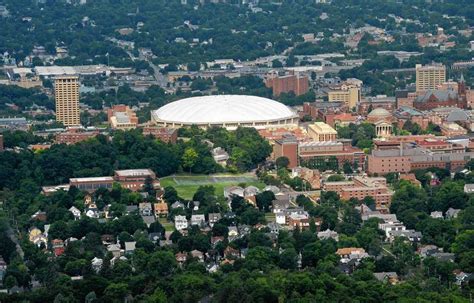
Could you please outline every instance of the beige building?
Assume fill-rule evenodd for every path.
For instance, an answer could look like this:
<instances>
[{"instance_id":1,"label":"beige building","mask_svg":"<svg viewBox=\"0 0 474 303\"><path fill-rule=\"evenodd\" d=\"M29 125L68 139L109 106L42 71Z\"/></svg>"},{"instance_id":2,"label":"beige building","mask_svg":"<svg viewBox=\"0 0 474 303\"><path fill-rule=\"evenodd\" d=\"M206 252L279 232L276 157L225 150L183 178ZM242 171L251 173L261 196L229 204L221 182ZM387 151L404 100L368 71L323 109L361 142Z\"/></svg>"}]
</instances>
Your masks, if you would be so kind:
<instances>
[{"instance_id":1,"label":"beige building","mask_svg":"<svg viewBox=\"0 0 474 303\"><path fill-rule=\"evenodd\" d=\"M337 137L337 131L327 124L323 122L315 122L315 123L308 126L308 135L315 141L336 141Z\"/></svg>"},{"instance_id":2,"label":"beige building","mask_svg":"<svg viewBox=\"0 0 474 303\"><path fill-rule=\"evenodd\" d=\"M416 91L421 92L429 90L434 90L446 82L446 67L441 64L436 64L428 65L424 66L420 64L416 64Z\"/></svg>"},{"instance_id":3,"label":"beige building","mask_svg":"<svg viewBox=\"0 0 474 303\"><path fill-rule=\"evenodd\" d=\"M358 102L360 102L361 98L361 91L362 81L356 79L352 79L344 82L344 83L337 87L332 88L328 93L328 102L343 102L351 109L357 106Z\"/></svg>"},{"instance_id":4,"label":"beige building","mask_svg":"<svg viewBox=\"0 0 474 303\"><path fill-rule=\"evenodd\" d=\"M79 98L79 80L78 76L70 75L65 75L63 76L56 76L54 84L55 93L56 113L56 121L61 122L66 126L75 126L80 125Z\"/></svg>"},{"instance_id":5,"label":"beige building","mask_svg":"<svg viewBox=\"0 0 474 303\"><path fill-rule=\"evenodd\" d=\"M117 129L128 130L136 128L138 124L138 118L135 112L128 107L130 106L122 105L114 105L112 108L108 109L108 121L112 129Z\"/></svg>"}]
</instances>

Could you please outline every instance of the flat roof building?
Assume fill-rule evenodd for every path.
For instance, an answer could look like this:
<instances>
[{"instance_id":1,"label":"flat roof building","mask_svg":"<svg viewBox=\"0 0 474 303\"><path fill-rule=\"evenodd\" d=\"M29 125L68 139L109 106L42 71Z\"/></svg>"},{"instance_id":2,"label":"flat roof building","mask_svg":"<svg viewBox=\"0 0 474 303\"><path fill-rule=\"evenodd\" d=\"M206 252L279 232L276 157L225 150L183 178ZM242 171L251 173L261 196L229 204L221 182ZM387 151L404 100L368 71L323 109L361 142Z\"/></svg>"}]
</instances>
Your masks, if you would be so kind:
<instances>
[{"instance_id":1,"label":"flat roof building","mask_svg":"<svg viewBox=\"0 0 474 303\"><path fill-rule=\"evenodd\" d=\"M78 76L74 75L64 75L55 77L54 86L55 95L56 111L56 121L61 122L66 126L76 126L80 125L79 98L79 80Z\"/></svg>"},{"instance_id":2,"label":"flat roof building","mask_svg":"<svg viewBox=\"0 0 474 303\"><path fill-rule=\"evenodd\" d=\"M322 141L336 141L337 135L337 131L327 124L323 122L316 122L313 124L308 125L308 135L314 140L319 142Z\"/></svg>"},{"instance_id":3,"label":"flat roof building","mask_svg":"<svg viewBox=\"0 0 474 303\"><path fill-rule=\"evenodd\" d=\"M100 188L102 188L111 189L114 182L114 178L112 177L107 176L105 177L98 177L76 178L70 178L70 182L69 185L77 187L80 190L91 192L93 192Z\"/></svg>"},{"instance_id":4,"label":"flat roof building","mask_svg":"<svg viewBox=\"0 0 474 303\"><path fill-rule=\"evenodd\" d=\"M421 92L429 90L435 90L440 85L446 82L446 67L442 64L433 64L424 66L418 63L415 68L416 72L416 91Z\"/></svg>"},{"instance_id":5,"label":"flat roof building","mask_svg":"<svg viewBox=\"0 0 474 303\"><path fill-rule=\"evenodd\" d=\"M136 128L138 124L138 118L135 112L128 107L130 106L124 105L115 105L107 111L108 117L108 121L112 129L118 129L127 130Z\"/></svg>"}]
</instances>

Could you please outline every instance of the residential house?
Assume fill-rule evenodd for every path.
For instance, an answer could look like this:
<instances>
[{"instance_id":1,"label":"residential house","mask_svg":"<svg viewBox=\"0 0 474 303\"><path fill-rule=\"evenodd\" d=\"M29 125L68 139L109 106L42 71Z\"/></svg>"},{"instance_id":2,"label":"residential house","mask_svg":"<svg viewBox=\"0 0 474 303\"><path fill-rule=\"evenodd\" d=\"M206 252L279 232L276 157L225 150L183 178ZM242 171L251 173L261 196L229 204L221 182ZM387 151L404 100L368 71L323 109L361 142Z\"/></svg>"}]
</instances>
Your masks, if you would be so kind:
<instances>
[{"instance_id":1,"label":"residential house","mask_svg":"<svg viewBox=\"0 0 474 303\"><path fill-rule=\"evenodd\" d=\"M272 201L272 212L276 214L277 213L282 212L288 208L289 208L291 204L290 205L289 196L287 195L276 195L276 199Z\"/></svg>"},{"instance_id":2,"label":"residential house","mask_svg":"<svg viewBox=\"0 0 474 303\"><path fill-rule=\"evenodd\" d=\"M235 238L239 236L239 234L238 230L236 226L229 226L228 229L228 237L231 238Z\"/></svg>"},{"instance_id":3,"label":"residential house","mask_svg":"<svg viewBox=\"0 0 474 303\"><path fill-rule=\"evenodd\" d=\"M4 260L2 256L0 256L0 285L2 285L2 281L3 281L6 274L7 268L7 264Z\"/></svg>"},{"instance_id":4,"label":"residential house","mask_svg":"<svg viewBox=\"0 0 474 303\"><path fill-rule=\"evenodd\" d=\"M141 202L143 203L139 203L139 209L140 215L145 216L153 216L152 206L151 203L145 202Z\"/></svg>"},{"instance_id":5,"label":"residential house","mask_svg":"<svg viewBox=\"0 0 474 303\"><path fill-rule=\"evenodd\" d=\"M156 217L166 217L168 214L168 205L166 202L162 201L162 202L154 204L154 212Z\"/></svg>"},{"instance_id":6,"label":"residential house","mask_svg":"<svg viewBox=\"0 0 474 303\"><path fill-rule=\"evenodd\" d=\"M270 229L270 233L273 234L279 234L279 233L281 229L281 225L277 223L273 222L271 222L267 224L267 227Z\"/></svg>"},{"instance_id":7,"label":"residential house","mask_svg":"<svg viewBox=\"0 0 474 303\"><path fill-rule=\"evenodd\" d=\"M455 283L459 286L463 286L470 283L472 281L474 281L474 274L471 273L457 272L455 274L456 281Z\"/></svg>"},{"instance_id":8,"label":"residential house","mask_svg":"<svg viewBox=\"0 0 474 303\"><path fill-rule=\"evenodd\" d=\"M48 240L41 230L35 227L34 227L29 230L29 241L39 247L43 244L46 248Z\"/></svg>"},{"instance_id":9,"label":"residential house","mask_svg":"<svg viewBox=\"0 0 474 303\"><path fill-rule=\"evenodd\" d=\"M179 231L189 228L188 227L188 221L185 216L178 215L174 217L175 229Z\"/></svg>"},{"instance_id":10,"label":"residential house","mask_svg":"<svg viewBox=\"0 0 474 303\"><path fill-rule=\"evenodd\" d=\"M260 191L257 187L253 186L247 186L244 190L244 197L247 197L256 196Z\"/></svg>"},{"instance_id":11,"label":"residential house","mask_svg":"<svg viewBox=\"0 0 474 303\"><path fill-rule=\"evenodd\" d=\"M276 213L276 223L283 225L288 225L289 223L289 217L292 215L297 215L293 218L296 219L300 214L302 219L303 217L301 216L307 216L309 219L309 215L303 208L297 207L293 207L295 208L291 208L285 209L280 212ZM309 225L309 220L308 222L308 227Z\"/></svg>"},{"instance_id":12,"label":"residential house","mask_svg":"<svg viewBox=\"0 0 474 303\"><path fill-rule=\"evenodd\" d=\"M192 250L190 253L192 257L197 259L200 262L204 262L204 255L201 251L197 250Z\"/></svg>"},{"instance_id":13,"label":"residential house","mask_svg":"<svg viewBox=\"0 0 474 303\"><path fill-rule=\"evenodd\" d=\"M395 231L390 231L388 237L390 242L393 242L396 237L403 237L407 238L410 242L420 242L422 237L422 233L414 230L393 230Z\"/></svg>"},{"instance_id":14,"label":"residential house","mask_svg":"<svg viewBox=\"0 0 474 303\"><path fill-rule=\"evenodd\" d=\"M213 227L215 223L216 223L220 220L221 220L222 217L220 213L209 213L208 216L208 221L210 226Z\"/></svg>"},{"instance_id":15,"label":"residential house","mask_svg":"<svg viewBox=\"0 0 474 303\"><path fill-rule=\"evenodd\" d=\"M263 190L264 191L270 191L274 193L275 195L281 192L280 189L276 186L271 185L267 185Z\"/></svg>"},{"instance_id":16,"label":"residential house","mask_svg":"<svg viewBox=\"0 0 474 303\"><path fill-rule=\"evenodd\" d=\"M98 219L99 217L99 211L96 204L93 202L89 203L91 204L87 204L87 206L85 210L85 215L90 218Z\"/></svg>"},{"instance_id":17,"label":"residential house","mask_svg":"<svg viewBox=\"0 0 474 303\"><path fill-rule=\"evenodd\" d=\"M103 259L102 259L95 257L91 260L91 266L93 270L97 273L99 273L102 268L103 264Z\"/></svg>"},{"instance_id":18,"label":"residential house","mask_svg":"<svg viewBox=\"0 0 474 303\"><path fill-rule=\"evenodd\" d=\"M422 258L428 257L437 252L441 252L444 251L437 246L435 245L423 245L417 248L417 254Z\"/></svg>"},{"instance_id":19,"label":"residential house","mask_svg":"<svg viewBox=\"0 0 474 303\"><path fill-rule=\"evenodd\" d=\"M156 220L154 216L153 215L147 216L143 216L143 215L141 216L144 222L147 226L148 227L152 226L150 225L156 222Z\"/></svg>"},{"instance_id":20,"label":"residential house","mask_svg":"<svg viewBox=\"0 0 474 303\"><path fill-rule=\"evenodd\" d=\"M464 192L468 194L474 193L474 184L465 184L464 188Z\"/></svg>"},{"instance_id":21,"label":"residential house","mask_svg":"<svg viewBox=\"0 0 474 303\"><path fill-rule=\"evenodd\" d=\"M101 237L102 244L104 245L108 245L113 244L115 243L115 239L113 235L109 234L103 234Z\"/></svg>"},{"instance_id":22,"label":"residential house","mask_svg":"<svg viewBox=\"0 0 474 303\"><path fill-rule=\"evenodd\" d=\"M153 232L152 232L148 234L148 239L154 243L155 243L156 245L157 241L158 243L161 237L161 233Z\"/></svg>"},{"instance_id":23,"label":"residential house","mask_svg":"<svg viewBox=\"0 0 474 303\"><path fill-rule=\"evenodd\" d=\"M462 210L458 209L449 208L446 212L445 215L446 219L453 219L458 217L459 213Z\"/></svg>"},{"instance_id":24,"label":"residential house","mask_svg":"<svg viewBox=\"0 0 474 303\"><path fill-rule=\"evenodd\" d=\"M136 248L136 241L127 241L129 242L125 242L125 254L130 254L134 252Z\"/></svg>"},{"instance_id":25,"label":"residential house","mask_svg":"<svg viewBox=\"0 0 474 303\"><path fill-rule=\"evenodd\" d=\"M69 210L72 214L73 215L75 220L76 220L80 219L81 215L81 211L77 208L75 206L71 206L69 209Z\"/></svg>"},{"instance_id":26,"label":"residential house","mask_svg":"<svg viewBox=\"0 0 474 303\"><path fill-rule=\"evenodd\" d=\"M317 235L318 238L322 240L331 239L335 240L336 242L339 240L338 233L329 229L326 229L328 230L318 232Z\"/></svg>"},{"instance_id":27,"label":"residential house","mask_svg":"<svg viewBox=\"0 0 474 303\"><path fill-rule=\"evenodd\" d=\"M214 246L218 244L220 242L222 242L226 239L222 236L213 236L215 237L211 237L211 245Z\"/></svg>"},{"instance_id":28,"label":"residential house","mask_svg":"<svg viewBox=\"0 0 474 303\"><path fill-rule=\"evenodd\" d=\"M133 214L138 212L138 206L134 205L127 205L126 208L126 214L128 215Z\"/></svg>"},{"instance_id":29,"label":"residential house","mask_svg":"<svg viewBox=\"0 0 474 303\"><path fill-rule=\"evenodd\" d=\"M205 215L203 214L195 214L191 216L191 226L194 225L196 225L203 228L206 223Z\"/></svg>"},{"instance_id":30,"label":"residential house","mask_svg":"<svg viewBox=\"0 0 474 303\"><path fill-rule=\"evenodd\" d=\"M228 161L230 157L228 153L221 147L217 147L211 150L213 151L211 151L214 161L220 165L225 167L227 165L227 161Z\"/></svg>"},{"instance_id":31,"label":"residential house","mask_svg":"<svg viewBox=\"0 0 474 303\"><path fill-rule=\"evenodd\" d=\"M171 205L171 209L175 209L180 208L184 209L185 205L184 207L184 204L178 201L177 201L172 204Z\"/></svg>"},{"instance_id":32,"label":"residential house","mask_svg":"<svg viewBox=\"0 0 474 303\"><path fill-rule=\"evenodd\" d=\"M443 213L439 211L434 211L430 213L430 215L432 218L439 219L443 219Z\"/></svg>"},{"instance_id":33,"label":"residential house","mask_svg":"<svg viewBox=\"0 0 474 303\"><path fill-rule=\"evenodd\" d=\"M380 229L385 232L386 237L388 238L393 231L402 231L406 230L406 228L401 222L397 221L386 221L382 223L379 223L378 225L379 229Z\"/></svg>"},{"instance_id":34,"label":"residential house","mask_svg":"<svg viewBox=\"0 0 474 303\"><path fill-rule=\"evenodd\" d=\"M295 229L297 228L301 230L308 229L310 224L309 214L305 213L292 213L288 216L288 220L287 224L291 229Z\"/></svg>"},{"instance_id":35,"label":"residential house","mask_svg":"<svg viewBox=\"0 0 474 303\"><path fill-rule=\"evenodd\" d=\"M238 186L231 186L229 187L225 187L224 190L224 196L226 199L230 199L234 196L244 197L244 190L242 187Z\"/></svg>"},{"instance_id":36,"label":"residential house","mask_svg":"<svg viewBox=\"0 0 474 303\"><path fill-rule=\"evenodd\" d=\"M240 258L240 254L239 250L235 249L228 245L224 251L224 257L227 258L235 259Z\"/></svg>"},{"instance_id":37,"label":"residential house","mask_svg":"<svg viewBox=\"0 0 474 303\"><path fill-rule=\"evenodd\" d=\"M354 259L359 260L365 258L369 256L365 251L363 248L351 247L347 247L349 248L341 248L336 251L336 254L342 259L350 259L348 260Z\"/></svg>"},{"instance_id":38,"label":"residential house","mask_svg":"<svg viewBox=\"0 0 474 303\"><path fill-rule=\"evenodd\" d=\"M46 212L42 211L38 211L30 217L32 218L30 219L40 221L42 222L44 222L48 219L47 218Z\"/></svg>"},{"instance_id":39,"label":"residential house","mask_svg":"<svg viewBox=\"0 0 474 303\"><path fill-rule=\"evenodd\" d=\"M376 272L374 273L373 273L375 278L379 281L382 282L387 282L393 285L398 283L400 281L396 272Z\"/></svg>"},{"instance_id":40,"label":"residential house","mask_svg":"<svg viewBox=\"0 0 474 303\"><path fill-rule=\"evenodd\" d=\"M175 258L178 264L181 265L185 263L187 259L187 254L180 252L179 252L175 254Z\"/></svg>"},{"instance_id":41,"label":"residential house","mask_svg":"<svg viewBox=\"0 0 474 303\"><path fill-rule=\"evenodd\" d=\"M116 258L120 258L121 254L121 250L120 245L116 244L111 244L107 246L107 251L111 253L112 253L113 257Z\"/></svg>"},{"instance_id":42,"label":"residential house","mask_svg":"<svg viewBox=\"0 0 474 303\"><path fill-rule=\"evenodd\" d=\"M51 242L52 249L54 254L56 257L60 256L64 253L65 249L63 240L59 239L53 239Z\"/></svg>"}]
</instances>

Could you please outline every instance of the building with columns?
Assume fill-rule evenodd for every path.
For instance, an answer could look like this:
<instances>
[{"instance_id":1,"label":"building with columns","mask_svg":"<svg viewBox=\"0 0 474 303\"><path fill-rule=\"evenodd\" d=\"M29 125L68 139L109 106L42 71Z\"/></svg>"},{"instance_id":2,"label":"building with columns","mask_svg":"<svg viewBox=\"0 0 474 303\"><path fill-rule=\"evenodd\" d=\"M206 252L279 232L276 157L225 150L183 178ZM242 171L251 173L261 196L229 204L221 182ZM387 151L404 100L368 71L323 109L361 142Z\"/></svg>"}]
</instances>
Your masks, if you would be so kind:
<instances>
[{"instance_id":1,"label":"building with columns","mask_svg":"<svg viewBox=\"0 0 474 303\"><path fill-rule=\"evenodd\" d=\"M367 115L367 121L375 126L376 133L377 137L387 137L391 135L393 128L392 124L394 119L391 113L386 110L387 109L381 108L376 108Z\"/></svg>"},{"instance_id":2,"label":"building with columns","mask_svg":"<svg viewBox=\"0 0 474 303\"><path fill-rule=\"evenodd\" d=\"M376 135L377 137L386 138L391 136L392 134L393 128L392 124L388 123L384 121L379 121L375 123L375 127Z\"/></svg>"},{"instance_id":3,"label":"building with columns","mask_svg":"<svg viewBox=\"0 0 474 303\"><path fill-rule=\"evenodd\" d=\"M316 122L313 124L308 125L307 132L308 130L308 135L315 141L336 141L337 137L337 131L329 125L323 122Z\"/></svg>"}]
</instances>

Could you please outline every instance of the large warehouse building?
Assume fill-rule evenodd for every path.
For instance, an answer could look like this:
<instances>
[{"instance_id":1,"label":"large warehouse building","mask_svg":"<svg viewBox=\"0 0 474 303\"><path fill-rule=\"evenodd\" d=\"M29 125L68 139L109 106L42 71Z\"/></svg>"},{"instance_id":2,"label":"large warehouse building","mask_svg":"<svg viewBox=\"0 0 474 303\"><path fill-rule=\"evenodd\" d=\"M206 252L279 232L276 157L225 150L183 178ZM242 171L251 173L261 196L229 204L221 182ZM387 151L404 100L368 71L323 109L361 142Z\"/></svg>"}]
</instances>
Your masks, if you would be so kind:
<instances>
[{"instance_id":1,"label":"large warehouse building","mask_svg":"<svg viewBox=\"0 0 474 303\"><path fill-rule=\"evenodd\" d=\"M240 126L245 127L253 127L259 129L288 127L286 128L292 128L298 125L299 117L293 110L279 102L265 98L253 96L241 95L216 95L212 96L206 96L187 98L170 103L156 110L151 112L152 122L159 126L176 128L194 125L205 128L214 126L218 126L233 130Z\"/></svg>"}]
</instances>

